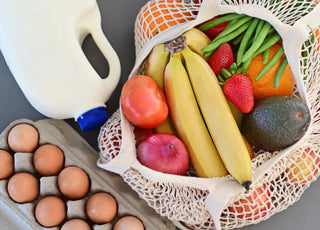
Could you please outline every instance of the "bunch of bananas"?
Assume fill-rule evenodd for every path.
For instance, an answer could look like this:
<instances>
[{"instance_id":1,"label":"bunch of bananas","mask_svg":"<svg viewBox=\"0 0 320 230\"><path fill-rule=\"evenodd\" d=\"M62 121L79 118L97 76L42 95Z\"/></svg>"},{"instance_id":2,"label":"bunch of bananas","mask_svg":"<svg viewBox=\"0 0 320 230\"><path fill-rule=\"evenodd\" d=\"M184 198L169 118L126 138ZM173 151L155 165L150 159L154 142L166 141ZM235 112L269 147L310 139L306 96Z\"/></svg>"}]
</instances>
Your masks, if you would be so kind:
<instances>
[{"instance_id":1,"label":"bunch of bananas","mask_svg":"<svg viewBox=\"0 0 320 230\"><path fill-rule=\"evenodd\" d=\"M204 56L204 53L200 50L210 43L210 39L200 30L193 28L185 33L177 39L155 46L147 59L145 66L145 74L153 78L164 91L166 95L170 112L170 116L161 126L156 128L155 132L165 132L177 135L185 144L189 152L191 161L193 166L200 177L219 177L227 175L229 173L243 186L248 190L251 183L252 172L251 161L245 142L230 109L229 105L226 99L215 75Z\"/></svg>"}]
</instances>

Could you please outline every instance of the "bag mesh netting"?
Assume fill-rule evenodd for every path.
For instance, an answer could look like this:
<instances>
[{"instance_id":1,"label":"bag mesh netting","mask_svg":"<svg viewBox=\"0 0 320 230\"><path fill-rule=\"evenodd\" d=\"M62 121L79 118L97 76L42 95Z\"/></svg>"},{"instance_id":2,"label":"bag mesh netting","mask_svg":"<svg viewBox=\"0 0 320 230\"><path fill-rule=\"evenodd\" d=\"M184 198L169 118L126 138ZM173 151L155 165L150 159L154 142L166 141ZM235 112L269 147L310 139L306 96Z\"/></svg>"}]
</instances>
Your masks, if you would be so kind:
<instances>
[{"instance_id":1,"label":"bag mesh netting","mask_svg":"<svg viewBox=\"0 0 320 230\"><path fill-rule=\"evenodd\" d=\"M136 55L136 63L129 77L142 72L145 59L155 45L173 39L189 29L217 15L233 12L242 13L268 21L281 35L287 59L296 80L296 86L293 96L299 97L305 101L309 107L312 118L307 131L303 137L293 145L281 151L272 152L256 151L252 161L253 175L253 182L249 191L245 191L231 175L217 178L198 178L191 165L186 176L169 175L154 171L141 165L136 158L133 127L121 112L121 108L102 126L98 139L100 151L100 158L97 163L100 167L118 174L153 208L161 215L167 217L183 229L232 229L260 222L285 209L299 199L303 193L319 175L320 161L320 109L319 96L320 74L320 8L317 1L305 0L222 0L205 0L201 3L188 0L154 0L148 2L138 14L135 27Z\"/></svg>"}]
</instances>

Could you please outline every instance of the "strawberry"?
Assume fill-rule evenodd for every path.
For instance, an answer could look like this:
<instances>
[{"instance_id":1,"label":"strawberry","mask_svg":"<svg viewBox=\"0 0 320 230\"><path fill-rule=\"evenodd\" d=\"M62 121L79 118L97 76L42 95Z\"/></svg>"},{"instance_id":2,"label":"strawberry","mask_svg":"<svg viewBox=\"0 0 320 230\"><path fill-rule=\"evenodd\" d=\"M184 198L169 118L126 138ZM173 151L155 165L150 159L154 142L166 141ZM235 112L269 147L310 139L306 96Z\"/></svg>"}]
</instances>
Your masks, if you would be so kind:
<instances>
[{"instance_id":1,"label":"strawberry","mask_svg":"<svg viewBox=\"0 0 320 230\"><path fill-rule=\"evenodd\" d=\"M254 98L253 89L251 81L248 76L242 73L240 69L238 71L235 63L230 66L231 74L227 69L222 69L223 77L218 75L220 82L223 86L223 90L224 94L238 109L244 113L249 113L253 109L254 105Z\"/></svg>"},{"instance_id":2,"label":"strawberry","mask_svg":"<svg viewBox=\"0 0 320 230\"><path fill-rule=\"evenodd\" d=\"M228 43L223 43L223 44L219 46L217 50L213 53L208 62L212 69L216 75L220 75L221 73L221 69L223 68L225 69L229 69L230 67L234 62L234 55L230 44Z\"/></svg>"}]
</instances>

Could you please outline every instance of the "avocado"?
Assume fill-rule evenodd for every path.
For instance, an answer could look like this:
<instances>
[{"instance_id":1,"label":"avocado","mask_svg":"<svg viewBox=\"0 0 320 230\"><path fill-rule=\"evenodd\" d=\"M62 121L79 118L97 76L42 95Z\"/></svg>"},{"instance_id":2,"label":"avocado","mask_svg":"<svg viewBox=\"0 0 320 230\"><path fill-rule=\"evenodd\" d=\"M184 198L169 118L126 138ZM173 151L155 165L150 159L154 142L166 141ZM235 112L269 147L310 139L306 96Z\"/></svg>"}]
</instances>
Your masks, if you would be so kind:
<instances>
[{"instance_id":1,"label":"avocado","mask_svg":"<svg viewBox=\"0 0 320 230\"><path fill-rule=\"evenodd\" d=\"M241 125L241 130L243 134L250 143L257 148L268 151L275 151L283 149L291 145L300 139L306 131L310 123L311 118L309 109L306 103L296 97L280 96L270 96L256 102L254 108L250 113L244 114Z\"/></svg>"}]
</instances>

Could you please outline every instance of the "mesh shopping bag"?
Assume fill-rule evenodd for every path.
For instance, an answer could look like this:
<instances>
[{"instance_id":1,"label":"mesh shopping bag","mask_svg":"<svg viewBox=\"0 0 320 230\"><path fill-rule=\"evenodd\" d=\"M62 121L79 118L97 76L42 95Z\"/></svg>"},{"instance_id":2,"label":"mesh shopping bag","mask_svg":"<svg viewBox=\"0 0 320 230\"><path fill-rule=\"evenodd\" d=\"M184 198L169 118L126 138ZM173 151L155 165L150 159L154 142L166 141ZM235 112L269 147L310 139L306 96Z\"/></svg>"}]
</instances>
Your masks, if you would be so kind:
<instances>
[{"instance_id":1,"label":"mesh shopping bag","mask_svg":"<svg viewBox=\"0 0 320 230\"><path fill-rule=\"evenodd\" d=\"M182 229L232 229L260 222L285 209L299 199L303 193L319 175L320 161L320 131L319 127L320 117L319 89L320 81L320 8L318 1L304 0L205 0L201 2L189 0L152 0L142 7L137 17L135 28L136 62L129 78L143 72L144 61L155 45L173 39L197 25L218 15L229 13L235 13L244 14L262 19L270 23L281 36L288 63L295 77L296 85L293 95L302 99L308 105L311 115L311 122L305 134L299 141L283 150L272 152L257 150L252 160L253 182L248 192L231 176L208 178L200 178L190 169L186 176L171 175L157 172L141 165L136 158L134 133L133 127L123 114L120 107L102 127L98 139L100 150L100 158L97 163L100 167L118 174L153 208L161 215L167 217Z\"/></svg>"}]
</instances>

